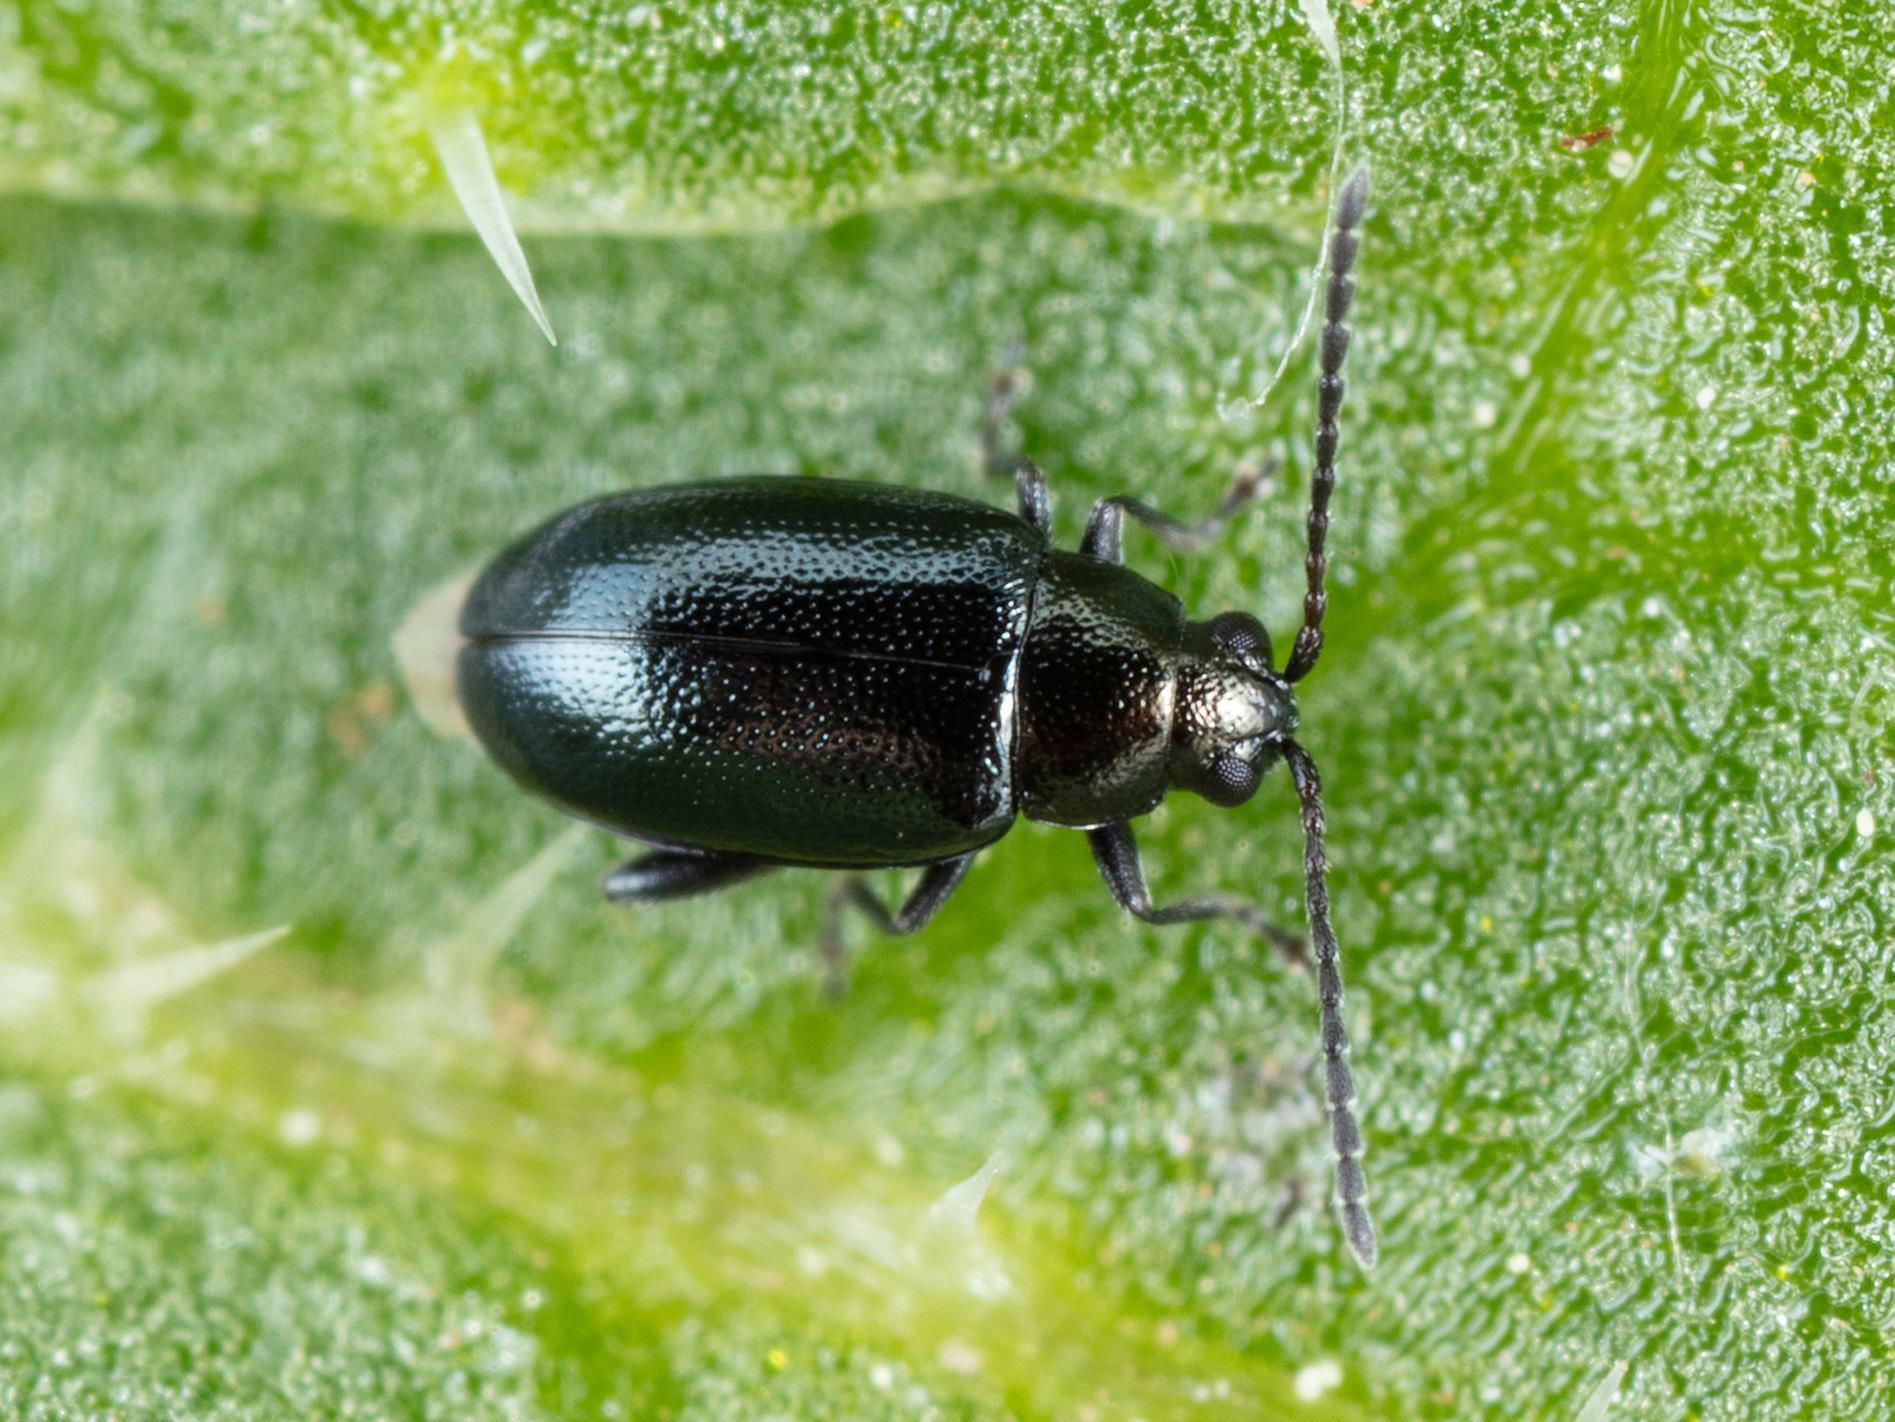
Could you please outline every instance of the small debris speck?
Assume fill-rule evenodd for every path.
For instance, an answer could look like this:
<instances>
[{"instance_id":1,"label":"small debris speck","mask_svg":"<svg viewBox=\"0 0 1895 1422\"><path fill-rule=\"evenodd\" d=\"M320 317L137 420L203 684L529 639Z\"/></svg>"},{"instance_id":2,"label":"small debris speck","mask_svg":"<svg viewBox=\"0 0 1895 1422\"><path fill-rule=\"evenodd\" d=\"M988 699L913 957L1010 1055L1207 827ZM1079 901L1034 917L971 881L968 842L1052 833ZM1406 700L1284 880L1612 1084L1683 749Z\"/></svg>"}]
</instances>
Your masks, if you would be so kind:
<instances>
[{"instance_id":1,"label":"small debris speck","mask_svg":"<svg viewBox=\"0 0 1895 1422\"><path fill-rule=\"evenodd\" d=\"M1506 1267L1509 1273L1516 1275L1526 1274L1531 1266L1531 1260L1525 1252L1516 1252L1509 1256L1506 1262Z\"/></svg>"},{"instance_id":2,"label":"small debris speck","mask_svg":"<svg viewBox=\"0 0 1895 1422\"><path fill-rule=\"evenodd\" d=\"M406 615L391 638L391 650L417 714L435 735L451 739L472 739L472 733L461 713L455 691L455 663L460 641L457 624L459 610L472 581L472 574L463 574L432 588Z\"/></svg>"},{"instance_id":3,"label":"small debris speck","mask_svg":"<svg viewBox=\"0 0 1895 1422\"><path fill-rule=\"evenodd\" d=\"M1621 148L1613 151L1607 162L1607 171L1613 178L1622 179L1629 177L1635 166L1635 156L1627 149Z\"/></svg>"},{"instance_id":4,"label":"small debris speck","mask_svg":"<svg viewBox=\"0 0 1895 1422\"><path fill-rule=\"evenodd\" d=\"M1569 152L1583 152L1611 138L1614 134L1614 127L1607 125L1576 135L1563 136L1558 139L1558 146L1563 150Z\"/></svg>"},{"instance_id":5,"label":"small debris speck","mask_svg":"<svg viewBox=\"0 0 1895 1422\"><path fill-rule=\"evenodd\" d=\"M1293 1377L1293 1388L1297 1397L1304 1402L1315 1402L1341 1384L1343 1376L1341 1366L1333 1360L1323 1359L1300 1368Z\"/></svg>"},{"instance_id":6,"label":"small debris speck","mask_svg":"<svg viewBox=\"0 0 1895 1422\"><path fill-rule=\"evenodd\" d=\"M321 1121L316 1112L309 1109L296 1109L287 1112L279 1119L277 1130L278 1138L285 1145L296 1148L305 1147L316 1142L321 1137Z\"/></svg>"},{"instance_id":7,"label":"small debris speck","mask_svg":"<svg viewBox=\"0 0 1895 1422\"><path fill-rule=\"evenodd\" d=\"M937 1355L938 1363L944 1370L959 1375L970 1376L980 1372L982 1361L980 1353L968 1344L958 1339L950 1339L942 1343Z\"/></svg>"}]
</instances>

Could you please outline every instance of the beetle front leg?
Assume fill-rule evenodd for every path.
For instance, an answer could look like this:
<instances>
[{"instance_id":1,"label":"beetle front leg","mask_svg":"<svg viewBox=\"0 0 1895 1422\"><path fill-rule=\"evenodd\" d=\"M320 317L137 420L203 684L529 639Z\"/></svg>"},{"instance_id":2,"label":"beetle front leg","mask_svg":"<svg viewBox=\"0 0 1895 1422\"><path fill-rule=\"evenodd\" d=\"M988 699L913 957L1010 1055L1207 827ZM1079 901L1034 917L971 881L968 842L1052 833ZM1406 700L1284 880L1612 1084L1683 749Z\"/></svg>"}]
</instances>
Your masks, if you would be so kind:
<instances>
[{"instance_id":1,"label":"beetle front leg","mask_svg":"<svg viewBox=\"0 0 1895 1422\"><path fill-rule=\"evenodd\" d=\"M1127 514L1146 526L1169 547L1179 551L1194 551L1218 535L1225 523L1258 499L1276 472L1273 461L1256 468L1239 470L1214 513L1194 524L1185 523L1128 496L1115 496L1100 501L1092 510L1079 551L1115 564L1123 562L1122 537L1124 519Z\"/></svg>"},{"instance_id":2,"label":"beetle front leg","mask_svg":"<svg viewBox=\"0 0 1895 1422\"><path fill-rule=\"evenodd\" d=\"M1221 919L1236 920L1268 940L1290 961L1307 966L1307 949L1303 937L1268 920L1258 906L1231 895L1209 895L1161 907L1153 905L1136 840L1129 824L1118 821L1086 832L1104 882L1120 907L1143 922L1158 925Z\"/></svg>"},{"instance_id":3,"label":"beetle front leg","mask_svg":"<svg viewBox=\"0 0 1895 1422\"><path fill-rule=\"evenodd\" d=\"M623 864L608 874L603 882L604 896L613 903L656 902L705 894L769 871L776 865L746 856L704 851L660 850Z\"/></svg>"},{"instance_id":4,"label":"beetle front leg","mask_svg":"<svg viewBox=\"0 0 1895 1422\"><path fill-rule=\"evenodd\" d=\"M827 972L826 991L831 998L839 997L845 985L848 954L841 940L841 915L845 907L854 907L868 917L885 935L902 936L916 932L938 913L965 876L975 857L972 852L928 865L897 913L892 914L858 875L850 874L837 883L829 898L820 946Z\"/></svg>"}]
</instances>

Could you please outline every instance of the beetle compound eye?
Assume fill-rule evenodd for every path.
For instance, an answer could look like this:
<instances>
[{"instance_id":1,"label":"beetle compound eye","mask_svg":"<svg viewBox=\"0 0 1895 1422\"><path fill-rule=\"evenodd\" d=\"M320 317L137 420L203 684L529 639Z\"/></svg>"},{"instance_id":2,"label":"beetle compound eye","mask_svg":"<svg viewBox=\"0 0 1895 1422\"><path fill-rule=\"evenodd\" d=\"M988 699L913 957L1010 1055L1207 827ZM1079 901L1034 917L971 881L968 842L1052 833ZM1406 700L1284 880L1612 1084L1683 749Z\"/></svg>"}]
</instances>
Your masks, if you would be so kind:
<instances>
[{"instance_id":1,"label":"beetle compound eye","mask_svg":"<svg viewBox=\"0 0 1895 1422\"><path fill-rule=\"evenodd\" d=\"M1218 755L1209 765L1206 781L1201 793L1207 801L1222 808L1231 808L1247 802L1257 790L1260 777L1259 768L1250 760L1234 752Z\"/></svg>"},{"instance_id":2,"label":"beetle compound eye","mask_svg":"<svg viewBox=\"0 0 1895 1422\"><path fill-rule=\"evenodd\" d=\"M1208 627L1214 644L1246 665L1255 665L1267 671L1272 663L1271 644L1266 630L1256 618L1245 612L1225 612L1213 618Z\"/></svg>"}]
</instances>

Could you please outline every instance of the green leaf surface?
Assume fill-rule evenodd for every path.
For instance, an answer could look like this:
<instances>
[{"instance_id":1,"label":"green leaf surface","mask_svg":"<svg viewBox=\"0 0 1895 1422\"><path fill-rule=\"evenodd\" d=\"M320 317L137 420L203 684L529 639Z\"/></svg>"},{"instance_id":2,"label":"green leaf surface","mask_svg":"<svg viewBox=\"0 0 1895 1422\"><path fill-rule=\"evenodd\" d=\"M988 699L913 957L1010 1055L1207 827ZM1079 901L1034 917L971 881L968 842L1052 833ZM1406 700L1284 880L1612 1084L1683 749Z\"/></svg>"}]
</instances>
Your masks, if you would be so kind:
<instances>
[{"instance_id":1,"label":"green leaf surface","mask_svg":"<svg viewBox=\"0 0 1895 1422\"><path fill-rule=\"evenodd\" d=\"M1017 333L1031 374L1016 433L1053 480L1066 543L1093 499L1127 490L1183 514L1210 507L1233 469L1274 456L1289 470L1259 510L1190 559L1129 536L1130 560L1200 609L1253 609L1283 638L1296 621L1313 396L1307 351L1261 413L1239 411L1286 349L1305 299L1329 156L1328 72L1299 7L768 7L60 6L0 6L0 1411L11 1417L894 1418L1578 1417L1887 1417L1895 1349L1895 757L1895 494L1895 17L1866 5L1350 6L1336 14L1360 151L1374 169L1333 530L1329 650L1302 693L1306 742L1322 764L1382 1264L1363 1276L1331 1216L1310 983L1231 927L1149 930L1120 919L1073 833L1019 828L921 936L856 946L852 991L825 1002L815 947L828 884L790 871L698 903L620 911L596 896L616 847L534 803L416 714L390 642L416 604L543 515L593 492L748 471L867 477L1002 501L975 458L987 373ZM1299 830L1279 776L1235 813L1181 797L1141 827L1159 895L1235 890L1300 923ZM472 235L416 229L455 213L424 133L443 104L479 114L562 345L547 348ZM995 1164L971 1224L941 1196Z\"/></svg>"}]
</instances>

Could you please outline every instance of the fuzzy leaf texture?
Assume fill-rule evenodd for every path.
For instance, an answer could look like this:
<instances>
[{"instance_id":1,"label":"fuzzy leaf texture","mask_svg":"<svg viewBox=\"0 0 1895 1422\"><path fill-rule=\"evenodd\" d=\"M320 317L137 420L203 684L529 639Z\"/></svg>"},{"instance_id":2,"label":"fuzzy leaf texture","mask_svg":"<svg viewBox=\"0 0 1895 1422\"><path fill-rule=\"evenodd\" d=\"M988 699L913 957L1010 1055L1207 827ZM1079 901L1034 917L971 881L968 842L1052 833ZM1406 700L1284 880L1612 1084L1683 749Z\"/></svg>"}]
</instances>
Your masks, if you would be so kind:
<instances>
[{"instance_id":1,"label":"fuzzy leaf texture","mask_svg":"<svg viewBox=\"0 0 1895 1422\"><path fill-rule=\"evenodd\" d=\"M616 847L530 800L416 714L390 642L416 603L552 510L601 491L752 471L872 478L1004 502L975 459L987 374L1017 333L1030 375L1014 431L1054 482L1061 542L1111 492L1199 515L1238 467L1275 456L1287 471L1254 512L1189 559L1128 533L1128 557L1197 612L1256 611L1284 647L1297 619L1315 389L1307 346L1261 411L1242 409L1283 355L1305 302L1331 162L1330 68L1302 4L774 6L0 1L0 1412L9 1417L872 1418L1886 1418L1895 1343L1895 613L1890 584L1895 366L1895 21L1887 7L1791 1L1507 6L1362 0L1334 11L1357 155L1373 168L1332 529L1327 652L1301 691L1304 741L1321 764L1381 1266L1358 1271L1332 1216L1312 984L1231 925L1157 931L1121 919L1075 834L1024 826L988 853L927 932L856 948L852 991L827 1003L815 950L826 882L786 871L701 902L620 911L596 893ZM1182 797L1141 826L1159 896L1235 890L1300 926L1300 833L1282 773L1235 813ZM546 344L459 213L428 136L435 115L474 114L560 346Z\"/></svg>"}]
</instances>

